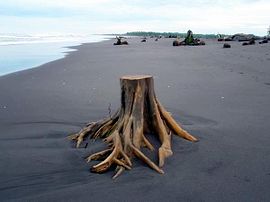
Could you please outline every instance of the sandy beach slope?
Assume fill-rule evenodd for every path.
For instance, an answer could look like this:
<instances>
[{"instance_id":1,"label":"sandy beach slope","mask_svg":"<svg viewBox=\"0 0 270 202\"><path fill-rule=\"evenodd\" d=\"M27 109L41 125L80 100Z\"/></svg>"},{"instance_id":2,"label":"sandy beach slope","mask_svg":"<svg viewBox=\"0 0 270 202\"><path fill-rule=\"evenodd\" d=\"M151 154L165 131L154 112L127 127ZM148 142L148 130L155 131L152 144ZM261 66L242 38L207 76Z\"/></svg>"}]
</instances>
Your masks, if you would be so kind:
<instances>
[{"instance_id":1,"label":"sandy beach slope","mask_svg":"<svg viewBox=\"0 0 270 202\"><path fill-rule=\"evenodd\" d=\"M222 49L222 43L206 39L207 46L197 47L172 47L172 39L150 40L146 43L141 43L139 38L129 40L130 46L112 46L113 41L80 45L77 52L72 52L65 58L48 63L36 68L0 77L0 201L149 201L270 201L270 195L270 44L243 46L237 42L231 42L232 49ZM90 144L87 149L75 149L65 136L79 130L86 122L98 120L108 115L108 105L114 112L119 106L120 100L119 77L126 74L150 74L154 76L157 96L162 103L189 132L201 140L194 144L174 136L172 146L174 155L167 160L164 167L165 174L161 175L150 169L139 161L135 161L134 168L114 181L111 178L113 171L100 175L89 172L90 165L86 164L83 157L104 147L100 141Z\"/></svg>"}]
</instances>

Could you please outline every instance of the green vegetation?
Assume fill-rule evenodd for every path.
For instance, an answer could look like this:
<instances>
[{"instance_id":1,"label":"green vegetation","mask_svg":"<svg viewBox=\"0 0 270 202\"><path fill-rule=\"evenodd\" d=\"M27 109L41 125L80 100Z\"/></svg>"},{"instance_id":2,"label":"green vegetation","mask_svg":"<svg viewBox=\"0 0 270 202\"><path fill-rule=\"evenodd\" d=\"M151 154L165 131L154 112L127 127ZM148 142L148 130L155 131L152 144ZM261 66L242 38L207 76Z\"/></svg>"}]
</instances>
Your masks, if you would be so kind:
<instances>
[{"instance_id":1,"label":"green vegetation","mask_svg":"<svg viewBox=\"0 0 270 202\"><path fill-rule=\"evenodd\" d=\"M135 32L128 32L125 34L123 35L132 36L152 36L156 37L160 36L176 38L176 37L180 38L184 38L186 35L186 33L172 32L149 32L141 31L137 31ZM192 35L196 38L218 38L219 36L224 37L225 35L218 34L220 35L214 34L194 34Z\"/></svg>"}]
</instances>

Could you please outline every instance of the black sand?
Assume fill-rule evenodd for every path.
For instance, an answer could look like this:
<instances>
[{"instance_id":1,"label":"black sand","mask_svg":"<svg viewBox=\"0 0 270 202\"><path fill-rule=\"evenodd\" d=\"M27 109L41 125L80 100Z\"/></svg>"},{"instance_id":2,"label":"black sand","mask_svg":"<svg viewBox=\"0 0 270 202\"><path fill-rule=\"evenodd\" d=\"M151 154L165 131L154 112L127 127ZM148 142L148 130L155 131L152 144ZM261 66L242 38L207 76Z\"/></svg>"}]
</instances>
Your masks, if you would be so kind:
<instances>
[{"instance_id":1,"label":"black sand","mask_svg":"<svg viewBox=\"0 0 270 202\"><path fill-rule=\"evenodd\" d=\"M270 48L270 44L243 47L241 43L231 42L232 49L222 49L223 43L208 41L206 46L194 47L173 47L171 39L162 39L157 42L150 40L145 43L140 43L140 39L132 39L129 46L112 46L112 41L82 45L78 47L78 51L70 53L66 58L51 62L40 67L0 77L0 201L155 201L270 201ZM118 108L120 101L119 77L126 74L150 74L155 76L155 88L158 97L163 104L188 131L201 140L194 144L173 136L173 149L174 155L167 160L164 167L165 175L160 175L137 160L131 171L126 172L113 182L111 178L113 171L101 175L88 172L90 167L82 157L105 146L99 142L89 144L88 149L75 149L66 137L69 133L77 132L86 122L100 119L108 115L108 105L113 111Z\"/></svg>"}]
</instances>

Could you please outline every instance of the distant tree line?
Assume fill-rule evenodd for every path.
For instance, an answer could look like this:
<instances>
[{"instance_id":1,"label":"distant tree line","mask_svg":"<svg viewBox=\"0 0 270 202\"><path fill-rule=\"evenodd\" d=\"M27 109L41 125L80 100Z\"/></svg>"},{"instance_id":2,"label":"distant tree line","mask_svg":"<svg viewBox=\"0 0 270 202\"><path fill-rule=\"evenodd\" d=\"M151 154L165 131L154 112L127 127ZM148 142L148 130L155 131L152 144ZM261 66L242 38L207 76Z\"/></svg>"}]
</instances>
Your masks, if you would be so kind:
<instances>
[{"instance_id":1,"label":"distant tree line","mask_svg":"<svg viewBox=\"0 0 270 202\"><path fill-rule=\"evenodd\" d=\"M178 37L179 38L184 38L186 35L186 33L172 32L149 32L141 31L137 31L135 32L128 32L124 35L131 36L152 36L157 37L161 36L170 38L174 38ZM226 35L220 34L196 34L196 33L192 35L197 38L214 38L223 37Z\"/></svg>"}]
</instances>

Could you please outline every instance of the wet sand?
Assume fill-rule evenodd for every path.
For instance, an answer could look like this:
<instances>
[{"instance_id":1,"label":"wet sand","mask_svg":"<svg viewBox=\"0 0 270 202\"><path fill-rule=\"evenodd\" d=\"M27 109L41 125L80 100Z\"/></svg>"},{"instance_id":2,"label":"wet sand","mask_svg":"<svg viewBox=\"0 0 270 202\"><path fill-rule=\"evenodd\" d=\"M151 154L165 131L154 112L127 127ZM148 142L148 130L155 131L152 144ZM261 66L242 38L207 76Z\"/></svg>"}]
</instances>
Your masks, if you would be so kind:
<instances>
[{"instance_id":1,"label":"wet sand","mask_svg":"<svg viewBox=\"0 0 270 202\"><path fill-rule=\"evenodd\" d=\"M210 40L206 40L207 45L199 47L172 47L172 39L162 39L157 42L152 39L143 44L137 38L130 40L129 46L112 46L114 40L77 46L78 51L72 52L65 58L51 62L36 68L15 73L0 77L0 201L145 201L270 201L270 106L270 44L243 46L237 42L230 42L232 49L222 49L223 43ZM75 149L73 144L66 138L68 134L76 132L88 122L98 120L108 115L108 106L114 112L120 105L120 92L119 77L127 74L152 74L154 78L157 97L183 127L200 140L198 143L191 143L173 135L172 144L173 156L167 159L164 167L165 175L160 175L139 161L135 161L133 169L124 173L115 181L110 178L115 173L111 171L101 175L89 172L90 166L83 159L86 155L105 147L100 141L89 144L87 149Z\"/></svg>"}]
</instances>

